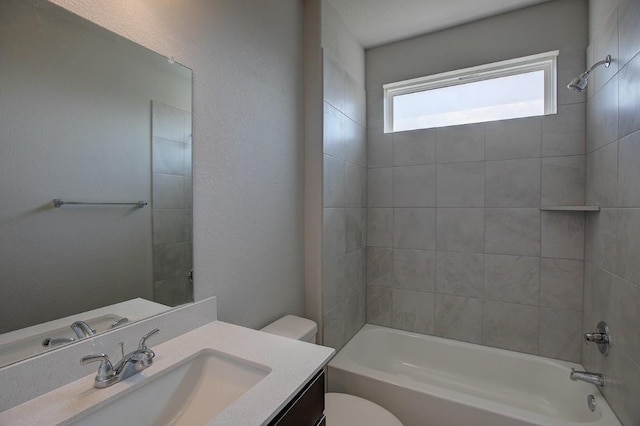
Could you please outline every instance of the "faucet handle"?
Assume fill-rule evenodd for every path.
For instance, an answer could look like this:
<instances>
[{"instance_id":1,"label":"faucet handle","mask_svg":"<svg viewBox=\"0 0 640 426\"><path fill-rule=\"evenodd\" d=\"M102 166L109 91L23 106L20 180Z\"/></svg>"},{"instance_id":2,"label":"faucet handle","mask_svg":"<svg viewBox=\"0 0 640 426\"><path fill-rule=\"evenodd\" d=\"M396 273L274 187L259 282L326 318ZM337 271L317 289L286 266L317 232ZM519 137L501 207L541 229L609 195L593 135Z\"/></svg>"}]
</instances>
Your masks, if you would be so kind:
<instances>
[{"instance_id":1,"label":"faucet handle","mask_svg":"<svg viewBox=\"0 0 640 426\"><path fill-rule=\"evenodd\" d=\"M145 335L142 338L139 343L138 349L141 350L147 350L149 349L146 344L146 341L151 337L158 333L160 330L156 328Z\"/></svg>"},{"instance_id":2,"label":"faucet handle","mask_svg":"<svg viewBox=\"0 0 640 426\"><path fill-rule=\"evenodd\" d=\"M96 377L97 382L101 381L105 381L113 377L115 373L114 372L113 366L109 359L107 355L103 353L96 353L81 357L81 364L85 365L89 363L101 361Z\"/></svg>"}]
</instances>

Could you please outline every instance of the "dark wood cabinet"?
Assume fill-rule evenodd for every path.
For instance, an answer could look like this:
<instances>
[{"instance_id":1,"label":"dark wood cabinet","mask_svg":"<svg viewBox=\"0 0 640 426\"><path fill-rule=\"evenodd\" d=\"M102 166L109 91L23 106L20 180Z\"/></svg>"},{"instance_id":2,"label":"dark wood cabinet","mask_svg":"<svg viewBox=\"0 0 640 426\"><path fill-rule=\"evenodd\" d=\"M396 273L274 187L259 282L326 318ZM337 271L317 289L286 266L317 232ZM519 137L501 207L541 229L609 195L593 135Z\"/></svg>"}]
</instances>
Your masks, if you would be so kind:
<instances>
[{"instance_id":1,"label":"dark wood cabinet","mask_svg":"<svg viewBox=\"0 0 640 426\"><path fill-rule=\"evenodd\" d=\"M293 399L269 424L269 426L325 426L324 407L324 384L325 382L324 371L320 371L317 375L313 377L297 395Z\"/></svg>"}]
</instances>

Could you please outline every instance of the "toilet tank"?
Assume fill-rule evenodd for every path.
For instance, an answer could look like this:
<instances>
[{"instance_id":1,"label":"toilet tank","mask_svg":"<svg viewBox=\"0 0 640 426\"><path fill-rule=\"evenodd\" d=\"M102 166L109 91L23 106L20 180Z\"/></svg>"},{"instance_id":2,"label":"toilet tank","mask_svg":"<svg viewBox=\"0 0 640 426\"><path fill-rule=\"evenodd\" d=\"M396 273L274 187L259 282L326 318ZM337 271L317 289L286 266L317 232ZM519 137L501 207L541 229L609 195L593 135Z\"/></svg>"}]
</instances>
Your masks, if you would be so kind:
<instances>
[{"instance_id":1,"label":"toilet tank","mask_svg":"<svg viewBox=\"0 0 640 426\"><path fill-rule=\"evenodd\" d=\"M314 321L292 315L286 315L263 328L261 331L272 334L295 339L311 343L316 343L317 325Z\"/></svg>"}]
</instances>

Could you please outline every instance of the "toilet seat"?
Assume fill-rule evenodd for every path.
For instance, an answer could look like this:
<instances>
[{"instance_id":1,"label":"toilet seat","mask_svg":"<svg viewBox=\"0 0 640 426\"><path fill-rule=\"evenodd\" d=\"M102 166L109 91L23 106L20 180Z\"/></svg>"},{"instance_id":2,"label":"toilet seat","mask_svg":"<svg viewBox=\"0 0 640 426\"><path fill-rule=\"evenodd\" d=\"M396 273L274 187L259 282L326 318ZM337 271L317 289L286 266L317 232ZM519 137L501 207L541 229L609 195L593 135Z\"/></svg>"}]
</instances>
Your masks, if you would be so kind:
<instances>
[{"instance_id":1,"label":"toilet seat","mask_svg":"<svg viewBox=\"0 0 640 426\"><path fill-rule=\"evenodd\" d=\"M339 393L325 393L325 406L326 426L403 426L401 422L392 414L389 411L374 403L365 399L351 395Z\"/></svg>"}]
</instances>

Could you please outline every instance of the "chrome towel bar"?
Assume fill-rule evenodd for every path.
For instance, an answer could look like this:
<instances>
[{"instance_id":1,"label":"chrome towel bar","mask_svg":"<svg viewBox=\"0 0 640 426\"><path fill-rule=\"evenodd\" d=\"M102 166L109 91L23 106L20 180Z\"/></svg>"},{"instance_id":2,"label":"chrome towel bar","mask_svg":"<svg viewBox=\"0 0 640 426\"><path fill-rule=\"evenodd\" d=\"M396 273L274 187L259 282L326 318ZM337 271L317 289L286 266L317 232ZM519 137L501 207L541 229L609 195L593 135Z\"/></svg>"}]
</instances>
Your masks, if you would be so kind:
<instances>
[{"instance_id":1,"label":"chrome towel bar","mask_svg":"<svg viewBox=\"0 0 640 426\"><path fill-rule=\"evenodd\" d=\"M145 201L129 202L92 202L70 201L65 201L61 199L53 199L54 207L58 208L64 205L105 205L103 206L112 205L128 205L137 206L138 208L142 208L149 204Z\"/></svg>"}]
</instances>

